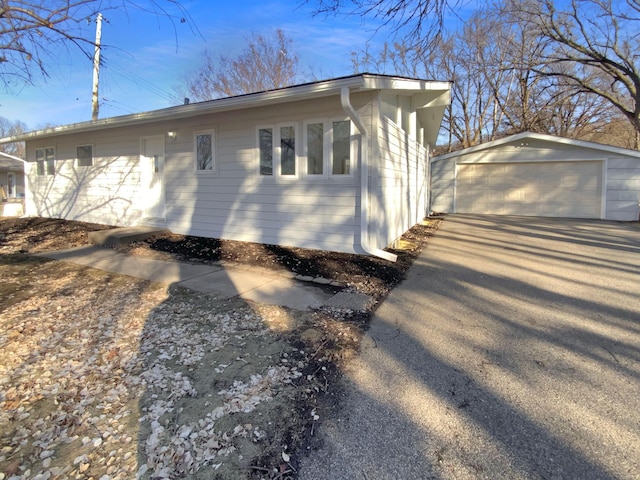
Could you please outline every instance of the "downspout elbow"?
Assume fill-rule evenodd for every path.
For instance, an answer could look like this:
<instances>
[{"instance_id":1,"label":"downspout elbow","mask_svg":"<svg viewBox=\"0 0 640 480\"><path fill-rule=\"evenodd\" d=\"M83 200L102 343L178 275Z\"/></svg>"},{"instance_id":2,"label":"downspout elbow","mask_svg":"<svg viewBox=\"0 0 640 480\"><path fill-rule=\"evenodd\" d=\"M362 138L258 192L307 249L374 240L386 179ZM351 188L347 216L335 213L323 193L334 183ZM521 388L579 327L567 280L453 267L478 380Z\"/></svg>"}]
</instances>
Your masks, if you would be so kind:
<instances>
[{"instance_id":1,"label":"downspout elbow","mask_svg":"<svg viewBox=\"0 0 640 480\"><path fill-rule=\"evenodd\" d=\"M368 231L368 207L369 177L367 156L368 134L367 130L362 120L351 104L350 99L350 91L348 87L341 88L341 104L344 111L357 128L361 136L361 145L359 162L360 167L360 244L365 253L393 262L397 261L397 255L391 253L370 245Z\"/></svg>"}]
</instances>

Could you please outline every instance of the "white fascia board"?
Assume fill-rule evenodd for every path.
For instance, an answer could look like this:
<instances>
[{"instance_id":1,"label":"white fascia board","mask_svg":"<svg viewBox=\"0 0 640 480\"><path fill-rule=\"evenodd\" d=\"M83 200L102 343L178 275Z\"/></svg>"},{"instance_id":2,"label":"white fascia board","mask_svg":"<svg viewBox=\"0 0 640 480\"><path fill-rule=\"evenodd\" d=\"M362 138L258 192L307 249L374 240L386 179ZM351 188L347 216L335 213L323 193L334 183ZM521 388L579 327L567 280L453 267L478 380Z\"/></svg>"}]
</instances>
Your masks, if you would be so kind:
<instances>
[{"instance_id":1,"label":"white fascia board","mask_svg":"<svg viewBox=\"0 0 640 480\"><path fill-rule=\"evenodd\" d=\"M494 147L514 142L530 139L538 140L584 148L640 158L640 151L633 150L591 142L544 134L529 132L524 132L470 147L433 158L431 162L451 159L463 155L490 149Z\"/></svg>"},{"instance_id":2,"label":"white fascia board","mask_svg":"<svg viewBox=\"0 0 640 480\"><path fill-rule=\"evenodd\" d=\"M397 77L379 76L364 74L363 79L364 83L363 88L367 90L377 90L404 91L417 92L424 91L441 90L445 91L451 89L451 82L441 81L432 81Z\"/></svg>"}]
</instances>

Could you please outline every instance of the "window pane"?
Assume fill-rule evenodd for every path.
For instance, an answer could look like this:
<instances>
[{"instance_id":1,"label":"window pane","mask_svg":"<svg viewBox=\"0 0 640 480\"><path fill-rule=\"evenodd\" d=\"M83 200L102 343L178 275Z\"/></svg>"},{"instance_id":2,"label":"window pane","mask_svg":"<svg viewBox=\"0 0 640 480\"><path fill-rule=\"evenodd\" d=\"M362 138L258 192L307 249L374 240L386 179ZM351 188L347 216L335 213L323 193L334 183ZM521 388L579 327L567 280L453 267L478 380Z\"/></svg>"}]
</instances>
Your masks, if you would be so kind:
<instances>
[{"instance_id":1,"label":"window pane","mask_svg":"<svg viewBox=\"0 0 640 480\"><path fill-rule=\"evenodd\" d=\"M86 146L77 146L77 165L80 167L89 167L93 165L92 150L92 145Z\"/></svg>"},{"instance_id":2,"label":"window pane","mask_svg":"<svg viewBox=\"0 0 640 480\"><path fill-rule=\"evenodd\" d=\"M350 121L340 121L338 122L333 122L333 134L332 157L332 172L334 175L350 173Z\"/></svg>"},{"instance_id":3,"label":"window pane","mask_svg":"<svg viewBox=\"0 0 640 480\"><path fill-rule=\"evenodd\" d=\"M45 175L45 171L44 162L45 153L44 149L37 149L36 152L37 175Z\"/></svg>"},{"instance_id":4,"label":"window pane","mask_svg":"<svg viewBox=\"0 0 640 480\"><path fill-rule=\"evenodd\" d=\"M323 153L323 140L324 126L321 122L317 124L311 124L307 125L307 173L310 175L319 175L323 174L323 161L324 157Z\"/></svg>"},{"instance_id":5,"label":"window pane","mask_svg":"<svg viewBox=\"0 0 640 480\"><path fill-rule=\"evenodd\" d=\"M212 134L201 134L196 136L196 166L197 170L213 170L212 143Z\"/></svg>"},{"instance_id":6,"label":"window pane","mask_svg":"<svg viewBox=\"0 0 640 480\"><path fill-rule=\"evenodd\" d=\"M54 149L52 148L48 148L45 150L46 164L46 174L49 175L55 175L55 166Z\"/></svg>"},{"instance_id":7,"label":"window pane","mask_svg":"<svg viewBox=\"0 0 640 480\"><path fill-rule=\"evenodd\" d=\"M273 175L273 130L269 128L267 129L259 129L259 138L260 160L260 175Z\"/></svg>"},{"instance_id":8,"label":"window pane","mask_svg":"<svg viewBox=\"0 0 640 480\"><path fill-rule=\"evenodd\" d=\"M280 132L280 137L281 155L280 159L281 163L281 175L295 175L295 128L291 125L286 127L281 127Z\"/></svg>"}]
</instances>

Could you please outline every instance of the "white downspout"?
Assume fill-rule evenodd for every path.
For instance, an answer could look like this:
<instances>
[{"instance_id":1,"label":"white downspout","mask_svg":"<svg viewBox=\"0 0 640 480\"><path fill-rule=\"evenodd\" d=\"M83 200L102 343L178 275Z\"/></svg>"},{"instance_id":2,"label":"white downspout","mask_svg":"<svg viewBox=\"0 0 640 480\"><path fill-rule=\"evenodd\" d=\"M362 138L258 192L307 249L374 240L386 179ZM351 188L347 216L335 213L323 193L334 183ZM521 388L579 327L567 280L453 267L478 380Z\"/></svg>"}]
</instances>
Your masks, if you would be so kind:
<instances>
[{"instance_id":1,"label":"white downspout","mask_svg":"<svg viewBox=\"0 0 640 480\"><path fill-rule=\"evenodd\" d=\"M360 168L360 202L361 206L360 211L360 244L364 251L369 254L393 262L397 261L397 255L369 245L368 222L368 195L369 191L368 150L368 133L366 128L360 117L352 106L350 100L350 91L348 87L342 87L341 92L341 104L345 112L357 128L361 136L361 145L359 162Z\"/></svg>"}]
</instances>

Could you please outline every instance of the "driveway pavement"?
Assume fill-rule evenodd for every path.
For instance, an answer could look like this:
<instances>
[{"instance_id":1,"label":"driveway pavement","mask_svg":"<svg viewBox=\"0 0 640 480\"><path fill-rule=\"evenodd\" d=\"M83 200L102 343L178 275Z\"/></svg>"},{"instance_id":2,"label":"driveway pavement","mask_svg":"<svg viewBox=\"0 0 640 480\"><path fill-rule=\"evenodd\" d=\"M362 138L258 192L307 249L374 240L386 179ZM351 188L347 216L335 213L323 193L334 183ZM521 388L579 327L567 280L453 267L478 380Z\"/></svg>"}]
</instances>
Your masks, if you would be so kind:
<instances>
[{"instance_id":1,"label":"driveway pavement","mask_svg":"<svg viewBox=\"0 0 640 480\"><path fill-rule=\"evenodd\" d=\"M635 225L609 222L534 218L450 215L399 286L377 310L359 357L351 363L336 398L338 406L321 411L322 423L299 472L302 480L335 479L582 479L640 479L640 229Z\"/></svg>"}]
</instances>

